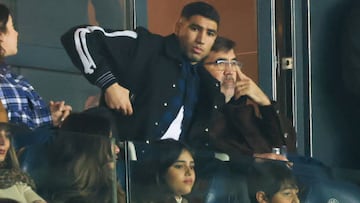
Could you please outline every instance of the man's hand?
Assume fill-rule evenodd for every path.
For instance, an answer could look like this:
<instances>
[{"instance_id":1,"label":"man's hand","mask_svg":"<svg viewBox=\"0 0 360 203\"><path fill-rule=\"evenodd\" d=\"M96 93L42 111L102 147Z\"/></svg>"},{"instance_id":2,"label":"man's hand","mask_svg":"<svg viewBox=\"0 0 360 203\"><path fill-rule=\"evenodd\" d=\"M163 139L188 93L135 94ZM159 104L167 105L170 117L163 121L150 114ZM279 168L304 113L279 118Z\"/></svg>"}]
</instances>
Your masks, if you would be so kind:
<instances>
[{"instance_id":1,"label":"man's hand","mask_svg":"<svg viewBox=\"0 0 360 203\"><path fill-rule=\"evenodd\" d=\"M54 102L55 101L50 101L49 104L51 115L53 121L53 125L56 127L59 127L66 117L69 116L72 110L72 107L69 105L65 105L65 103L64 101L60 101Z\"/></svg>"},{"instance_id":2,"label":"man's hand","mask_svg":"<svg viewBox=\"0 0 360 203\"><path fill-rule=\"evenodd\" d=\"M294 163L289 161L285 156L279 154L271 153L255 153L254 152L253 157L257 158L254 160L259 161L263 161L265 159L273 160L282 161L286 162L286 164L288 168L292 168L294 164Z\"/></svg>"},{"instance_id":3,"label":"man's hand","mask_svg":"<svg viewBox=\"0 0 360 203\"><path fill-rule=\"evenodd\" d=\"M255 153L252 155L256 158L267 159L275 160L284 161L288 161L288 159L284 156L279 154L271 153Z\"/></svg>"},{"instance_id":4,"label":"man's hand","mask_svg":"<svg viewBox=\"0 0 360 203\"><path fill-rule=\"evenodd\" d=\"M240 69L237 69L237 80L235 90L235 99L239 99L241 96L245 96L246 95L252 99L253 101L262 106L270 105L272 103L262 90L258 87L254 81L243 73L242 73Z\"/></svg>"},{"instance_id":5,"label":"man's hand","mask_svg":"<svg viewBox=\"0 0 360 203\"><path fill-rule=\"evenodd\" d=\"M114 83L114 84L108 87L105 92L105 101L107 105L110 109L114 109L119 111L124 115L131 115L133 114L133 110L131 102L129 97L130 91L116 83Z\"/></svg>"}]
</instances>

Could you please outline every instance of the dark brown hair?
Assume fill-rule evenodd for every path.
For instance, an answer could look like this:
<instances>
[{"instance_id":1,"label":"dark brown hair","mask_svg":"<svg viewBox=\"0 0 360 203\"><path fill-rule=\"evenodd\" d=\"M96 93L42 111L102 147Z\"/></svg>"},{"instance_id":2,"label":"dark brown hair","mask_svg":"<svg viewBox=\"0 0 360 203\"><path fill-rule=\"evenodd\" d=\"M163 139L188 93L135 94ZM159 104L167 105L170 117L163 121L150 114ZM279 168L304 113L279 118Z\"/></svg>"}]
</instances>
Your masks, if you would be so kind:
<instances>
[{"instance_id":1,"label":"dark brown hair","mask_svg":"<svg viewBox=\"0 0 360 203\"><path fill-rule=\"evenodd\" d=\"M226 52L230 51L230 50L235 48L236 44L234 41L224 37L218 36L215 41L211 49L211 51L217 52L221 51L225 51Z\"/></svg>"},{"instance_id":2,"label":"dark brown hair","mask_svg":"<svg viewBox=\"0 0 360 203\"><path fill-rule=\"evenodd\" d=\"M6 26L8 22L10 14L8 7L3 4L0 4L0 34L5 34L7 32L7 28ZM1 45L2 41L0 39L0 62L3 62L5 54L5 50L4 49Z\"/></svg>"},{"instance_id":3,"label":"dark brown hair","mask_svg":"<svg viewBox=\"0 0 360 203\"><path fill-rule=\"evenodd\" d=\"M200 15L214 21L219 25L220 21L220 16L216 9L208 3L199 1L200 2L193 2L186 5L184 7L181 13L181 16L187 19L195 15Z\"/></svg>"},{"instance_id":4,"label":"dark brown hair","mask_svg":"<svg viewBox=\"0 0 360 203\"><path fill-rule=\"evenodd\" d=\"M54 140L51 151L52 150L50 162L55 171L60 168L64 176L69 178L65 184L70 184L72 191L67 190L63 191L57 190L53 198L62 198L66 197L70 202L80 199L87 200L94 202L102 202L107 203L111 201L112 193L113 179L111 170L108 165L111 161L112 149L110 136L111 132L111 124L107 119L100 116L83 113L73 113L66 118ZM118 202L124 202L124 192L120 189L121 185L117 185L117 192Z\"/></svg>"}]
</instances>

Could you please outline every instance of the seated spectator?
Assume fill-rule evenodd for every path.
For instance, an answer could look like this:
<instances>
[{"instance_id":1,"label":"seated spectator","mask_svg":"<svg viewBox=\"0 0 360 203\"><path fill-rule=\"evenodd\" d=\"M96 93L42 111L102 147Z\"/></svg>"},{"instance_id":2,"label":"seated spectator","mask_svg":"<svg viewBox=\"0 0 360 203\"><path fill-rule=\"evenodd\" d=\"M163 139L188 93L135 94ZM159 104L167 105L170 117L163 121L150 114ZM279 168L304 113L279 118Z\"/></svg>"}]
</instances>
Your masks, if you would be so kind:
<instances>
[{"instance_id":1,"label":"seated spectator","mask_svg":"<svg viewBox=\"0 0 360 203\"><path fill-rule=\"evenodd\" d=\"M210 53L204 60L204 68L198 70L201 78L201 92L195 114L194 122L192 126L188 137L185 138L188 144L197 149L224 152L230 155L231 158L237 158L241 155L247 155L271 159L282 160L288 160L284 156L272 153L272 147L278 147L287 146L289 151L295 151L295 133L292 126L287 124L283 123L281 118L275 105L255 83L252 79L245 75L241 70L241 64L237 61L234 49L235 43L231 40L221 37L217 37ZM258 107L260 115L257 114L254 106Z\"/></svg>"},{"instance_id":2,"label":"seated spectator","mask_svg":"<svg viewBox=\"0 0 360 203\"><path fill-rule=\"evenodd\" d=\"M299 190L294 175L293 177L292 171L288 168L286 164L276 161L265 161L261 160L253 163L252 167L250 167L247 177L248 185L248 190L249 196L251 203L282 203L286 202L293 203L298 203L299 201L298 194L297 196Z\"/></svg>"},{"instance_id":3,"label":"seated spectator","mask_svg":"<svg viewBox=\"0 0 360 203\"><path fill-rule=\"evenodd\" d=\"M195 164L193 156L190 149L180 142L172 139L164 139L151 144L152 145L152 150L148 157L144 158L144 162L139 164L140 167L135 171L134 175L139 187L135 190L140 194L135 194L136 198L140 198L135 202L148 203L146 202L159 203L186 203L189 201L183 196L191 193L195 182Z\"/></svg>"},{"instance_id":4,"label":"seated spectator","mask_svg":"<svg viewBox=\"0 0 360 203\"><path fill-rule=\"evenodd\" d=\"M0 91L1 89L0 100L6 109L8 114L9 122L26 124L29 128L34 129L41 126L59 126L64 119L68 116L72 108L63 101L50 101L49 105L46 105L45 102L35 90L33 86L21 75L14 74L10 70L10 66L5 63L4 59L9 56L16 55L18 50L17 48L18 42L18 32L14 29L13 20L9 10L5 5L0 4Z\"/></svg>"},{"instance_id":5,"label":"seated spectator","mask_svg":"<svg viewBox=\"0 0 360 203\"><path fill-rule=\"evenodd\" d=\"M25 131L29 129L23 127L8 123L6 115L6 112L1 104L0 109L0 150L0 202L11 202L42 203L46 203L35 191L35 186L34 182L29 175L21 171L14 147L12 145L12 134L21 131Z\"/></svg>"},{"instance_id":6,"label":"seated spectator","mask_svg":"<svg viewBox=\"0 0 360 203\"><path fill-rule=\"evenodd\" d=\"M227 153L230 157L231 170L235 171L235 174L242 173L246 173L247 169L253 161L254 157L268 159L286 161L289 159L292 163L287 163L293 166L293 172L296 176L301 184L307 184L310 180L327 179L332 178L327 167L320 162L310 157L304 157L296 154L296 138L294 129L290 122L280 114L275 102L271 101L260 88L256 85L254 81L241 71L241 64L237 61L234 49L235 44L232 40L219 36L216 40L209 55L204 59L204 68L198 70L201 78L201 93L198 105L196 109L195 116L189 135L185 140L190 145L195 149L202 151L211 151ZM272 148L282 148L286 145L288 154L278 154L272 152Z\"/></svg>"},{"instance_id":7,"label":"seated spectator","mask_svg":"<svg viewBox=\"0 0 360 203\"><path fill-rule=\"evenodd\" d=\"M87 113L74 113L65 119L62 125L49 148L49 166L50 170L48 183L50 196L50 202L64 202L110 203L116 198L119 203L125 202L125 195L119 183L116 182L115 168L116 154L119 153L119 148L114 144L112 136L110 121L103 117ZM112 193L116 190L116 194Z\"/></svg>"}]
</instances>

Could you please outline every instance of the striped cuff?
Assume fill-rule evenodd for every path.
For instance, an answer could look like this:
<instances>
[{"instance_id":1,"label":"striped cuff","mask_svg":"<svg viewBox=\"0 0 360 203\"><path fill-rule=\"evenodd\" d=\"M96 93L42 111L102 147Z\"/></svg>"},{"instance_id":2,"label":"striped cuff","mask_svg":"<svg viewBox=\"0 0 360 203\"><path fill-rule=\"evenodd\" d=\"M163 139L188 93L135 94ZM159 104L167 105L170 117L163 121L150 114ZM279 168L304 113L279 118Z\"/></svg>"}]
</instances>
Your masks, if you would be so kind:
<instances>
[{"instance_id":1,"label":"striped cuff","mask_svg":"<svg viewBox=\"0 0 360 203\"><path fill-rule=\"evenodd\" d=\"M101 76L96 80L95 84L103 90L106 90L108 87L117 82L117 81L114 75L109 71L107 72Z\"/></svg>"}]
</instances>

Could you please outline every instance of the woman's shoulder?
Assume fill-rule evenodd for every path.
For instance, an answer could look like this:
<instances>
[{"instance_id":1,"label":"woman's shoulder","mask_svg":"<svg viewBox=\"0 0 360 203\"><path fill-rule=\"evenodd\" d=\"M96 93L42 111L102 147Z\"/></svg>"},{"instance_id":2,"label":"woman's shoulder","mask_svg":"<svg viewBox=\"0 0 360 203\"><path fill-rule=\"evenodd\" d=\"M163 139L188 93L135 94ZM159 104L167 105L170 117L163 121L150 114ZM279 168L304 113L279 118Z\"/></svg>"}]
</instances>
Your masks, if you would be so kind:
<instances>
[{"instance_id":1,"label":"woman's shoulder","mask_svg":"<svg viewBox=\"0 0 360 203\"><path fill-rule=\"evenodd\" d=\"M181 203L189 203L189 202L186 198L182 198L182 199Z\"/></svg>"},{"instance_id":2,"label":"woman's shoulder","mask_svg":"<svg viewBox=\"0 0 360 203\"><path fill-rule=\"evenodd\" d=\"M0 169L0 182L1 188L4 188L12 186L18 183L23 183L28 185L32 188L35 189L35 184L33 180L30 176L30 175L24 172L19 169Z\"/></svg>"}]
</instances>

